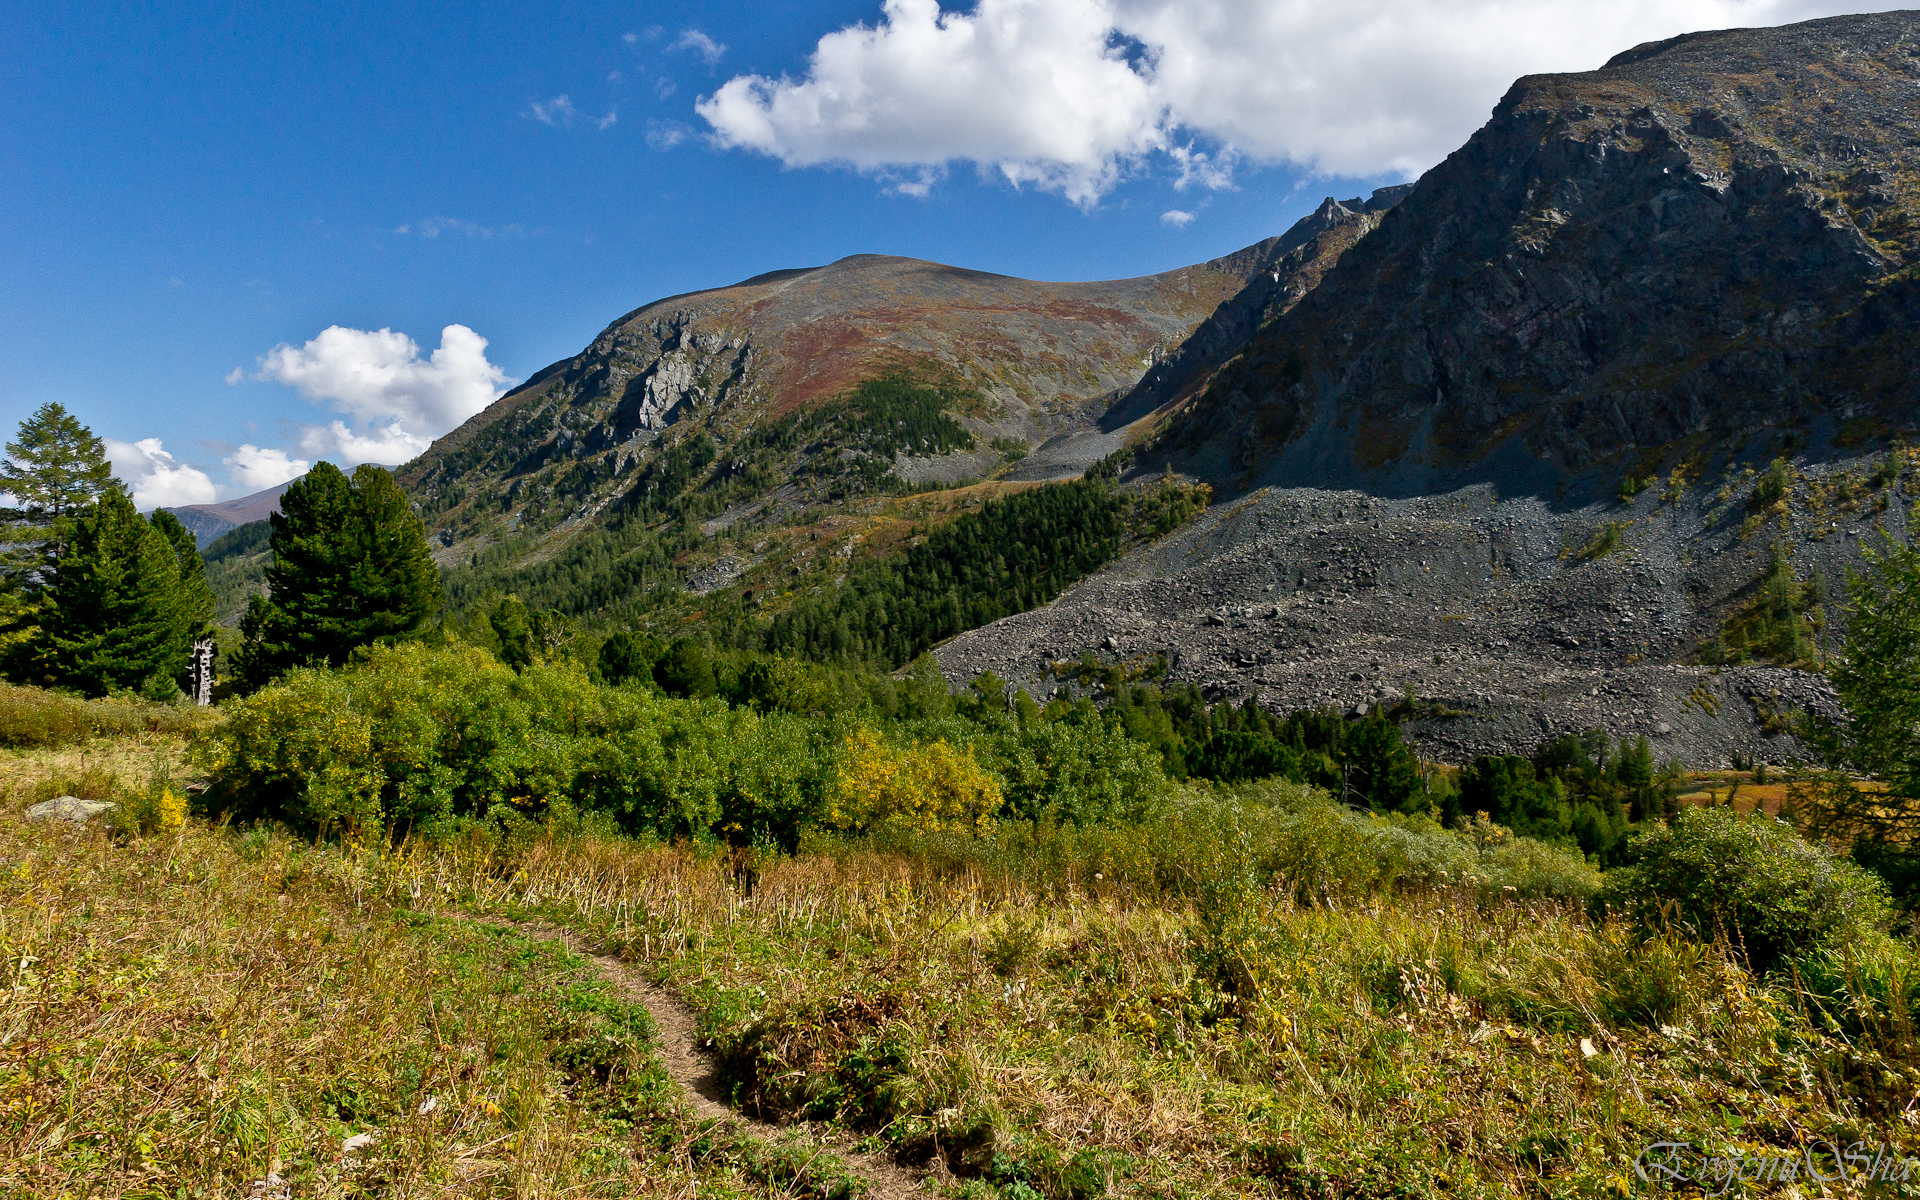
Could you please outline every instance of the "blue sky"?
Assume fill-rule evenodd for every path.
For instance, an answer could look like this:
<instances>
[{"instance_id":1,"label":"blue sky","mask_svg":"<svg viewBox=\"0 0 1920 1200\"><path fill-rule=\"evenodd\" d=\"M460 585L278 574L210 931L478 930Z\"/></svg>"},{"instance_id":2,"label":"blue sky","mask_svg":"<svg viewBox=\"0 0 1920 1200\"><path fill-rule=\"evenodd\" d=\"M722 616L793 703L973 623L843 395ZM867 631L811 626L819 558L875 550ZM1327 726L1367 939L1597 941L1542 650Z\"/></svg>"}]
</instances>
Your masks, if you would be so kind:
<instances>
[{"instance_id":1,"label":"blue sky","mask_svg":"<svg viewBox=\"0 0 1920 1200\"><path fill-rule=\"evenodd\" d=\"M862 252L904 254L1041 279L1093 279L1145 274L1220 255L1281 230L1321 200L1413 176L1465 138L1519 73L1590 68L1632 43L1691 28L1797 19L1853 7L1799 0L1626 0L1601 15L1572 0L1361 0L1315 7L1275 0L981 0L940 11L931 0L812 3L74 4L0 3L0 293L0 418L10 430L40 403L59 400L114 444L116 463L148 504L240 496L317 457L398 461L507 386L579 348L616 316L660 296Z\"/></svg>"}]
</instances>

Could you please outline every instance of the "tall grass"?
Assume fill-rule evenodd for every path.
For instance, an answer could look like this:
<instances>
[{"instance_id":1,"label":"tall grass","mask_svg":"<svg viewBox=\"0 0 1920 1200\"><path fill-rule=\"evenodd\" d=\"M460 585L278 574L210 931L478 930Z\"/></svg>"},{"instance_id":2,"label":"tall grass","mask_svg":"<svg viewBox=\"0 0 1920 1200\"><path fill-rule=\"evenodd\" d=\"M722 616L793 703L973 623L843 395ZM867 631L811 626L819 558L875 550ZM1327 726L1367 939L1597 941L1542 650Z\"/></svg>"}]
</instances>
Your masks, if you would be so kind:
<instances>
[{"instance_id":1,"label":"tall grass","mask_svg":"<svg viewBox=\"0 0 1920 1200\"><path fill-rule=\"evenodd\" d=\"M570 815L377 853L191 824L179 835L118 842L32 830L0 816L0 987L0 1186L53 1196L92 1174L128 1194L227 1193L280 1159L313 1195L362 1186L339 1156L339 1138L374 1125L384 1130L377 1186L391 1194L644 1194L692 1187L757 1194L834 1188L664 1114L638 1015L589 985L573 960L475 923L533 918L572 926L690 1000L738 1105L769 1118L833 1122L937 1173L970 1200L1084 1200L1107 1195L1617 1195L1637 1189L1632 1162L1648 1142L1681 1141L1720 1155L1864 1140L1915 1152L1914 955L1886 935L1825 944L1757 977L1734 947L1590 915L1580 864L1483 827L1462 834L1344 814L1301 794L1192 792L1144 827L1106 832L1011 824L982 839L897 831L809 841L798 855L624 840Z\"/></svg>"},{"instance_id":2,"label":"tall grass","mask_svg":"<svg viewBox=\"0 0 1920 1200\"><path fill-rule=\"evenodd\" d=\"M311 845L264 828L239 833L194 823L169 836L113 838L100 826L78 832L24 823L15 810L0 816L0 1195L29 1197L468 1196L754 1196L840 1200L858 1185L815 1138L766 1143L692 1119L652 1054L653 1020L560 946L487 923L412 906L391 862L372 852ZM372 1137L348 1153L349 1138Z\"/></svg>"},{"instance_id":3,"label":"tall grass","mask_svg":"<svg viewBox=\"0 0 1920 1200\"><path fill-rule=\"evenodd\" d=\"M0 683L0 746L20 748L56 746L76 743L87 739L144 733L187 735L204 726L211 717L200 708L169 705L133 698L80 699L42 689Z\"/></svg>"},{"instance_id":4,"label":"tall grass","mask_svg":"<svg viewBox=\"0 0 1920 1200\"><path fill-rule=\"evenodd\" d=\"M1576 896L1489 883L1477 870L1304 891L1286 870L1262 870L1258 838L1152 846L1122 832L1046 837L1029 831L964 847L955 839L903 834L813 842L794 858L623 843L555 832L514 846L415 847L394 864L394 885L499 912L537 911L594 933L694 999L738 1103L768 1117L833 1119L962 1179L966 1195L1020 1199L1108 1194L1620 1194L1644 1145L1679 1140L1718 1154L1793 1149L1818 1138L1881 1141L1910 1154L1920 1142L1905 1115L1920 1086L1911 1030L1913 954L1890 938L1820 953L1787 972L1756 979L1734 948L1591 917ZM1147 886L1146 860L1186 857L1193 867L1185 882Z\"/></svg>"}]
</instances>

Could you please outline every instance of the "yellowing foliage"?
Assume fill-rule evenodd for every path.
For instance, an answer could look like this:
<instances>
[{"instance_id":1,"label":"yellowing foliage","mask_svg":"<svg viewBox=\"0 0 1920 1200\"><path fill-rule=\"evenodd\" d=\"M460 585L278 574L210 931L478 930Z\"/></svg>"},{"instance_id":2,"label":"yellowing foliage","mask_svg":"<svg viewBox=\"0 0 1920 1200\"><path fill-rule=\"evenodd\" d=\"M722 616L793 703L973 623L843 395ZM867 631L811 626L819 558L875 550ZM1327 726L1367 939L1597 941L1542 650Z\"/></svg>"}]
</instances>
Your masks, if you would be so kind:
<instances>
[{"instance_id":1,"label":"yellowing foliage","mask_svg":"<svg viewBox=\"0 0 1920 1200\"><path fill-rule=\"evenodd\" d=\"M900 750L888 746L871 730L861 728L848 737L846 757L835 780L828 822L842 829L868 829L891 821L922 829L985 833L1003 800L998 782L977 764L970 749L956 749L943 739Z\"/></svg>"},{"instance_id":2,"label":"yellowing foliage","mask_svg":"<svg viewBox=\"0 0 1920 1200\"><path fill-rule=\"evenodd\" d=\"M174 835L185 826L189 807L184 795L170 786L160 784L151 788L135 791L122 801L124 813L123 821L128 830L143 835Z\"/></svg>"}]
</instances>

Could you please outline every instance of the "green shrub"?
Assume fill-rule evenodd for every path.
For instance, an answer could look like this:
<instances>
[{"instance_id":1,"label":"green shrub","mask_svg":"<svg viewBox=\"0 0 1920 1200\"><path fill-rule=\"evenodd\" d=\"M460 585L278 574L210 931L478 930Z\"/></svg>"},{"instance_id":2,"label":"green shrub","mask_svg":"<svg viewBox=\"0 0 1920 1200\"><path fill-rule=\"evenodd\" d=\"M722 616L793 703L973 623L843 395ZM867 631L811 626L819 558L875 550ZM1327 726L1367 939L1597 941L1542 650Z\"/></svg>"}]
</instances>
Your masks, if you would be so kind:
<instances>
[{"instance_id":1,"label":"green shrub","mask_svg":"<svg viewBox=\"0 0 1920 1200\"><path fill-rule=\"evenodd\" d=\"M472 647L430 648L416 644L375 650L342 671L303 668L233 707L227 720L195 748L210 777L209 806L242 819L278 818L308 830L338 829L358 837L406 829L430 830L463 819L545 815L557 803L612 814L627 832L753 840L765 836L792 844L799 824L817 814L838 738L798 717L731 709L719 700L674 700L643 689L596 686L577 663L533 663L519 674Z\"/></svg>"},{"instance_id":2,"label":"green shrub","mask_svg":"<svg viewBox=\"0 0 1920 1200\"><path fill-rule=\"evenodd\" d=\"M1021 881L1023 886L1061 892L1093 883L1141 897L1220 898L1262 892L1282 892L1304 907L1339 907L1383 893L1413 888L1461 889L1471 895L1586 901L1600 888L1600 874L1577 856L1481 821L1464 831L1447 830L1424 816L1376 816L1338 805L1317 789L1277 780L1238 788L1182 787L1129 822L1081 827L1044 820L1005 820L982 839L894 827L860 839L812 839L808 849L826 854L860 847L907 858L944 873Z\"/></svg>"},{"instance_id":3,"label":"green shrub","mask_svg":"<svg viewBox=\"0 0 1920 1200\"><path fill-rule=\"evenodd\" d=\"M1785 458L1776 458L1751 492L1748 501L1749 507L1757 510L1772 506L1787 498L1791 485L1791 467Z\"/></svg>"},{"instance_id":4,"label":"green shrub","mask_svg":"<svg viewBox=\"0 0 1920 1200\"><path fill-rule=\"evenodd\" d=\"M801 827L822 819L860 713L844 708L811 716L714 698L674 698L648 687L596 685L579 663L534 661L517 673L475 647L410 645L375 649L340 671L305 667L229 708L227 720L198 743L194 754L211 778L206 807L242 820L279 819L306 831L338 830L359 839L389 832L448 830L476 820L542 819L561 803L583 812L608 814L628 833L796 845ZM1088 826L1130 819L1149 809L1167 785L1153 751L1099 722L1026 722L999 712L976 722L950 716L889 723L889 738L905 749L942 742L973 757L993 778L1013 814ZM760 688L777 701L809 681L775 661ZM707 665L704 649L688 643L684 661Z\"/></svg>"},{"instance_id":5,"label":"green shrub","mask_svg":"<svg viewBox=\"0 0 1920 1200\"><path fill-rule=\"evenodd\" d=\"M1725 937L1756 971L1768 971L1788 958L1821 947L1845 945L1890 925L1891 907L1883 884L1868 872L1822 847L1805 842L1784 823L1762 816L1743 818L1725 808L1688 808L1671 825L1643 834L1634 845L1634 863L1609 875L1602 899L1647 931L1676 926L1698 940Z\"/></svg>"}]
</instances>

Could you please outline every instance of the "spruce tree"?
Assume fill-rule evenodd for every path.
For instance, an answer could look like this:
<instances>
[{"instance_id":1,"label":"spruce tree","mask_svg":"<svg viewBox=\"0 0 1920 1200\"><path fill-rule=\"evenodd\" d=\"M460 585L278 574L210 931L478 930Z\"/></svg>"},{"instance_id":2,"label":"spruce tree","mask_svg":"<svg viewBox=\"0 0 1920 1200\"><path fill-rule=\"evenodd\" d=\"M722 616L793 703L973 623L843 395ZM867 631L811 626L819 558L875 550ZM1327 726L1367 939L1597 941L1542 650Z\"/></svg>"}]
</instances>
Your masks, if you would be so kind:
<instances>
[{"instance_id":1,"label":"spruce tree","mask_svg":"<svg viewBox=\"0 0 1920 1200\"><path fill-rule=\"evenodd\" d=\"M178 572L174 610L181 627L181 635L190 650L193 641L214 636L215 598L205 576L205 566L195 537L172 512L157 508L148 520L164 537L175 556ZM183 691L189 686L188 669L184 664L174 679Z\"/></svg>"},{"instance_id":2,"label":"spruce tree","mask_svg":"<svg viewBox=\"0 0 1920 1200\"><path fill-rule=\"evenodd\" d=\"M311 663L340 666L357 647L417 632L441 601L440 576L427 547L424 527L388 471L364 464L350 477L324 461L288 488L271 520L274 563L266 572L270 596L256 599L242 623L242 646L236 654L236 668L245 683L258 687L289 667Z\"/></svg>"},{"instance_id":3,"label":"spruce tree","mask_svg":"<svg viewBox=\"0 0 1920 1200\"><path fill-rule=\"evenodd\" d=\"M44 638L40 658L45 680L95 696L122 689L139 689L156 698L170 697L176 680L186 669L196 614L210 610L210 595L199 605L206 584L183 594L179 556L162 529L140 517L125 490L113 486L73 519L71 536L48 587L42 619Z\"/></svg>"}]
</instances>

